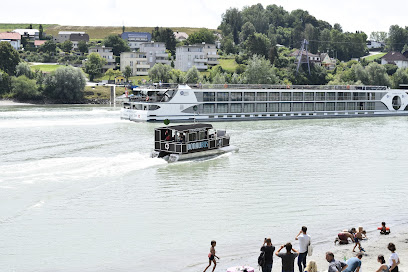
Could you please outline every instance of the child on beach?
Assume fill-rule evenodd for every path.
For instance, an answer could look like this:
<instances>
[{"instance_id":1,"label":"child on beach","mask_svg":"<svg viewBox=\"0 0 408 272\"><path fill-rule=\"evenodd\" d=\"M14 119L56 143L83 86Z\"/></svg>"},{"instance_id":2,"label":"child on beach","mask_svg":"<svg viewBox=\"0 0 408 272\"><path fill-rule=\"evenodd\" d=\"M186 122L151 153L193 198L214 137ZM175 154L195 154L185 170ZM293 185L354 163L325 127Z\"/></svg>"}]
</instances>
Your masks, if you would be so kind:
<instances>
[{"instance_id":1,"label":"child on beach","mask_svg":"<svg viewBox=\"0 0 408 272\"><path fill-rule=\"evenodd\" d=\"M209 265L205 268L204 272L211 266L211 261L213 261L214 265L212 272L213 271L214 271L216 267L216 263L215 256L218 260L220 258L214 254L216 253L215 251L216 241L212 240L211 243L210 253L208 255L209 261Z\"/></svg>"},{"instance_id":2,"label":"child on beach","mask_svg":"<svg viewBox=\"0 0 408 272\"><path fill-rule=\"evenodd\" d=\"M366 236L366 231L363 230L363 227L359 227L358 230L359 231L355 234L354 239L355 245L353 249L353 252L355 252L355 249L358 245L360 252L362 251L365 252L365 251L361 246L360 242L363 238L364 235L364 238L368 238Z\"/></svg>"},{"instance_id":3,"label":"child on beach","mask_svg":"<svg viewBox=\"0 0 408 272\"><path fill-rule=\"evenodd\" d=\"M386 235L390 234L390 229L386 227L386 223L384 222L380 223L383 225L381 226L383 227L379 228L380 232L380 234Z\"/></svg>"}]
</instances>

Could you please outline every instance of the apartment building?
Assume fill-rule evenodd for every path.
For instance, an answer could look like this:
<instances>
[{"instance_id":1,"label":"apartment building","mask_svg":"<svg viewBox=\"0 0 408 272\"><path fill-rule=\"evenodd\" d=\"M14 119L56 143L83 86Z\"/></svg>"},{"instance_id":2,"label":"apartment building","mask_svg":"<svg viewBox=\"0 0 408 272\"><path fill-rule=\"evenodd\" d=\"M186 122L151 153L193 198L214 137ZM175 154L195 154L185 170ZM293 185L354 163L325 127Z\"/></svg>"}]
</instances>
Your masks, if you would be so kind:
<instances>
[{"instance_id":1,"label":"apartment building","mask_svg":"<svg viewBox=\"0 0 408 272\"><path fill-rule=\"evenodd\" d=\"M176 48L176 57L175 68L183 71L187 71L194 66L201 71L205 71L210 67L219 64L218 58L217 51L215 44L207 44L203 43L199 44L185 46L181 46Z\"/></svg>"},{"instance_id":2,"label":"apartment building","mask_svg":"<svg viewBox=\"0 0 408 272\"><path fill-rule=\"evenodd\" d=\"M122 52L120 55L120 69L123 73L125 70L126 66L130 66L132 73L133 76L139 76L148 75L148 71L151 67L149 63L148 64L148 59L146 53L144 52Z\"/></svg>"},{"instance_id":3,"label":"apartment building","mask_svg":"<svg viewBox=\"0 0 408 272\"><path fill-rule=\"evenodd\" d=\"M116 67L115 60L112 50L112 47L99 46L89 47L88 53L97 53L103 58L106 60L106 64L103 67L102 72L106 72L108 69Z\"/></svg>"},{"instance_id":4,"label":"apartment building","mask_svg":"<svg viewBox=\"0 0 408 272\"><path fill-rule=\"evenodd\" d=\"M23 37L27 38L31 40L39 40L39 30L37 29L16 29L12 32L18 33Z\"/></svg>"},{"instance_id":5,"label":"apartment building","mask_svg":"<svg viewBox=\"0 0 408 272\"><path fill-rule=\"evenodd\" d=\"M131 50L131 51L135 51L139 50L142 43L150 42L152 38L152 37L151 33L145 32L124 32L121 34L121 38L127 42Z\"/></svg>"},{"instance_id":6,"label":"apartment building","mask_svg":"<svg viewBox=\"0 0 408 272\"><path fill-rule=\"evenodd\" d=\"M84 32L74 31L60 31L56 37L54 38L54 42L57 43L62 43L68 40L70 40L73 44L73 49L77 49L79 41L82 41L89 42L89 35Z\"/></svg>"},{"instance_id":7,"label":"apartment building","mask_svg":"<svg viewBox=\"0 0 408 272\"><path fill-rule=\"evenodd\" d=\"M153 42L153 41L149 43L141 43L139 51L142 52L146 53L148 63L149 63L150 67L152 67L157 63L165 64L170 65L169 55L166 51L165 43L161 42Z\"/></svg>"}]
</instances>

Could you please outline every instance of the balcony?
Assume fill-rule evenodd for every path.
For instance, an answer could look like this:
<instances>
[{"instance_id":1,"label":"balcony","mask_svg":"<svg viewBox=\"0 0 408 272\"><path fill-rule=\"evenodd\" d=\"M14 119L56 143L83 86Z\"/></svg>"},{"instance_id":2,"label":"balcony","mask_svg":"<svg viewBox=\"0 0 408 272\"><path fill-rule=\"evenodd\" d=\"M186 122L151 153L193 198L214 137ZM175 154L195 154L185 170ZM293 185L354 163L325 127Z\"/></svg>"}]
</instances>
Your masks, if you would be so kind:
<instances>
[{"instance_id":1,"label":"balcony","mask_svg":"<svg viewBox=\"0 0 408 272\"><path fill-rule=\"evenodd\" d=\"M148 71L136 71L135 75L142 76L148 75Z\"/></svg>"},{"instance_id":2,"label":"balcony","mask_svg":"<svg viewBox=\"0 0 408 272\"><path fill-rule=\"evenodd\" d=\"M166 59L167 60L156 59L156 63L158 63L170 65L170 61Z\"/></svg>"},{"instance_id":3,"label":"balcony","mask_svg":"<svg viewBox=\"0 0 408 272\"><path fill-rule=\"evenodd\" d=\"M195 57L194 62L201 63L207 63L208 61L208 59L207 58L201 59L196 58Z\"/></svg>"},{"instance_id":4,"label":"balcony","mask_svg":"<svg viewBox=\"0 0 408 272\"><path fill-rule=\"evenodd\" d=\"M208 63L208 65L218 65L219 63L219 61L217 60L209 60Z\"/></svg>"},{"instance_id":5,"label":"balcony","mask_svg":"<svg viewBox=\"0 0 408 272\"><path fill-rule=\"evenodd\" d=\"M148 64L137 64L136 63L135 68L140 69L150 69L150 65Z\"/></svg>"},{"instance_id":6,"label":"balcony","mask_svg":"<svg viewBox=\"0 0 408 272\"><path fill-rule=\"evenodd\" d=\"M165 53L157 53L155 54L157 58L158 57L168 58L169 54Z\"/></svg>"},{"instance_id":7,"label":"balcony","mask_svg":"<svg viewBox=\"0 0 408 272\"><path fill-rule=\"evenodd\" d=\"M195 65L195 67L199 70L207 70L208 68L208 66L206 65Z\"/></svg>"}]
</instances>

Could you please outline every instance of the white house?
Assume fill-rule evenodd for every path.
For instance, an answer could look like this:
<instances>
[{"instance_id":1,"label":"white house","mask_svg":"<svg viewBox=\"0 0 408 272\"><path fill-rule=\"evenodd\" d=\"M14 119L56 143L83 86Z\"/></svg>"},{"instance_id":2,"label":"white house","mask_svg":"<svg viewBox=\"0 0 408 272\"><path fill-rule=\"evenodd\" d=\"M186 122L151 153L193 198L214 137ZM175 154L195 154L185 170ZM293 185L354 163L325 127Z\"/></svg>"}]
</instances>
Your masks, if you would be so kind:
<instances>
[{"instance_id":1,"label":"white house","mask_svg":"<svg viewBox=\"0 0 408 272\"><path fill-rule=\"evenodd\" d=\"M183 71L187 71L194 66L199 70L203 71L207 70L210 66L213 66L219 64L217 50L215 44L207 44L204 43L200 44L176 47L176 59L175 68Z\"/></svg>"},{"instance_id":2,"label":"white house","mask_svg":"<svg viewBox=\"0 0 408 272\"><path fill-rule=\"evenodd\" d=\"M16 29L12 31L18 33L22 36L30 39L31 40L39 40L39 30L37 29Z\"/></svg>"},{"instance_id":3,"label":"white house","mask_svg":"<svg viewBox=\"0 0 408 272\"><path fill-rule=\"evenodd\" d=\"M4 33L0 33L0 41L4 41L9 42L14 49L19 50L21 46L21 36L19 33L7 32L2 32Z\"/></svg>"},{"instance_id":4,"label":"white house","mask_svg":"<svg viewBox=\"0 0 408 272\"><path fill-rule=\"evenodd\" d=\"M382 65L387 64L394 64L398 66L398 68L408 68L408 60L404 55L399 52L398 52L393 51L388 53L381 58L381 63Z\"/></svg>"}]
</instances>

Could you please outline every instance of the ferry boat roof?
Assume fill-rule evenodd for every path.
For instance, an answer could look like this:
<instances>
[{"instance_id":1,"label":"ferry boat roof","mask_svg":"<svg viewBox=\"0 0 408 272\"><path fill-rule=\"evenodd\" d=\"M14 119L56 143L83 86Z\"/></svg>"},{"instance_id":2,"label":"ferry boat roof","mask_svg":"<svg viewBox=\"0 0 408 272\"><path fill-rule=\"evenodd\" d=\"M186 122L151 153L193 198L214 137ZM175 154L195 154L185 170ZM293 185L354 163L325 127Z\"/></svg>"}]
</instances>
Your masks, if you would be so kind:
<instances>
[{"instance_id":1,"label":"ferry boat roof","mask_svg":"<svg viewBox=\"0 0 408 272\"><path fill-rule=\"evenodd\" d=\"M211 129L214 127L210 124L196 123L195 124L181 125L171 126L165 127L161 127L157 129L167 129L179 131L184 131L198 129Z\"/></svg>"}]
</instances>

